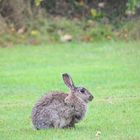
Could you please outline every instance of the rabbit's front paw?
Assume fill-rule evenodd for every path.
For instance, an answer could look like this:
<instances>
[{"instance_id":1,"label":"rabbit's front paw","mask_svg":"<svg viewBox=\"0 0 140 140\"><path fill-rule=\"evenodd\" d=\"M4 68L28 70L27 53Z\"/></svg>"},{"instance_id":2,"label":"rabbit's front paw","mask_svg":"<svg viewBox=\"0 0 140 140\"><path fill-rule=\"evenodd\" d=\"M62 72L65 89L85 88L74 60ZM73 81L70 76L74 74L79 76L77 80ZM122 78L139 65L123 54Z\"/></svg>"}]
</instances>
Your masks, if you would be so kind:
<instances>
[{"instance_id":1,"label":"rabbit's front paw","mask_svg":"<svg viewBox=\"0 0 140 140\"><path fill-rule=\"evenodd\" d=\"M79 115L75 115L75 119L80 120L82 117Z\"/></svg>"}]
</instances>

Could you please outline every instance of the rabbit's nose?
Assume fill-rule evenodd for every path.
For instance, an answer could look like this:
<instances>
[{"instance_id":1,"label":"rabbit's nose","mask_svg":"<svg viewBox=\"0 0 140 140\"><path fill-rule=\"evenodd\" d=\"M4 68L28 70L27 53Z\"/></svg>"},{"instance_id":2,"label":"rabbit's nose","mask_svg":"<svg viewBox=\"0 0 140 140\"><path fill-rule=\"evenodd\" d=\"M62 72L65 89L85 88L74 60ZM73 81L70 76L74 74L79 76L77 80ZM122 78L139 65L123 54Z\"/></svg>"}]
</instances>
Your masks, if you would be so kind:
<instances>
[{"instance_id":1,"label":"rabbit's nose","mask_svg":"<svg viewBox=\"0 0 140 140\"><path fill-rule=\"evenodd\" d=\"M89 101L92 101L94 97L91 95L89 97Z\"/></svg>"}]
</instances>

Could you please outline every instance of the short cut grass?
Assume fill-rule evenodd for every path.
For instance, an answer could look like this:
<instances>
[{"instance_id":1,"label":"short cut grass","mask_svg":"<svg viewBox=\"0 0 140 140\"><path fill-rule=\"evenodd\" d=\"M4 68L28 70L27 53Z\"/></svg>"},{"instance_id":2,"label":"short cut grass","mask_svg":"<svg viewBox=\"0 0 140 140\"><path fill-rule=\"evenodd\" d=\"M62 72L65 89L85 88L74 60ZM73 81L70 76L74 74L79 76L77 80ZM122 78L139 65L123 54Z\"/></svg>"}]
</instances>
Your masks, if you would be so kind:
<instances>
[{"instance_id":1,"label":"short cut grass","mask_svg":"<svg viewBox=\"0 0 140 140\"><path fill-rule=\"evenodd\" d=\"M35 47L31 46L16 46L12 48L0 48L0 139L3 140L26 140L24 139L33 140L87 140L99 139L108 140L136 140L140 139L140 42L102 42L100 43L81 43L49 44ZM51 90L59 90L68 92L68 89L65 85L62 79L62 73L66 72L69 73L73 78L76 85L83 85L91 91L95 97L94 101L89 105L89 109L86 118L81 123L77 124L75 129L53 129L38 131L34 131L31 121L31 114L32 108L37 100L46 93Z\"/></svg>"}]
</instances>

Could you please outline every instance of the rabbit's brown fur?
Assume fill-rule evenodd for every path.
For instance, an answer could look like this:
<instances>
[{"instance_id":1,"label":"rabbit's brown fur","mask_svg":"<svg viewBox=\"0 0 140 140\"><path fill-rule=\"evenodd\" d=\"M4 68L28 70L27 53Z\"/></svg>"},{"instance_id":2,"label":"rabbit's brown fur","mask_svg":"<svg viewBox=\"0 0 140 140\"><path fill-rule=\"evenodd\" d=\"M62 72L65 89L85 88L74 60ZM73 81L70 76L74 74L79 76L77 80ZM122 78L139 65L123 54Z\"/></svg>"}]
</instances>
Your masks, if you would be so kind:
<instances>
[{"instance_id":1,"label":"rabbit's brown fur","mask_svg":"<svg viewBox=\"0 0 140 140\"><path fill-rule=\"evenodd\" d=\"M58 128L61 128L74 127L75 123L77 123L84 118L87 108L87 103L93 99L93 97L87 89L79 87L75 87L73 82L71 78L68 74L63 74L63 78L66 85L71 89L71 93L70 94L66 94L61 92L53 92L47 95L46 95L39 100L34 107L32 113L32 120L33 124L36 129Z\"/></svg>"},{"instance_id":2,"label":"rabbit's brown fur","mask_svg":"<svg viewBox=\"0 0 140 140\"><path fill-rule=\"evenodd\" d=\"M40 129L44 129L52 127L59 128L67 127L70 123L72 121L72 117L74 113L74 108L67 106L64 101L68 94L60 93L56 92L52 92L54 93L45 96L41 99L38 102L33 109L32 116L32 120L35 127L35 128Z\"/></svg>"}]
</instances>

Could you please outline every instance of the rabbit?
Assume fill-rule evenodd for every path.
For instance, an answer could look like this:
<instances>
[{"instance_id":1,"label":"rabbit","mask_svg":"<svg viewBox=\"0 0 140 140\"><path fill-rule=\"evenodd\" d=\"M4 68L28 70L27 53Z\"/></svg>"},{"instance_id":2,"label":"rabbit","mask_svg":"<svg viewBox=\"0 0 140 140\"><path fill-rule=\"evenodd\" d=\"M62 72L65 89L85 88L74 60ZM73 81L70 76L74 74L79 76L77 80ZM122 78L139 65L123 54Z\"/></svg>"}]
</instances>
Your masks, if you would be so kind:
<instances>
[{"instance_id":1,"label":"rabbit","mask_svg":"<svg viewBox=\"0 0 140 140\"><path fill-rule=\"evenodd\" d=\"M87 106L88 102L92 101L93 97L92 95L86 88L82 87L76 87L73 82L72 79L69 74L65 73L66 74L62 74L63 79L65 84L69 87L71 91L69 94L61 92L55 91L52 92L48 94L43 97L37 102L33 108L32 113L32 122L35 128L35 129L39 130L39 129L58 128L66 128L75 127L75 123L77 123L83 119L85 115L87 108Z\"/></svg>"}]
</instances>

